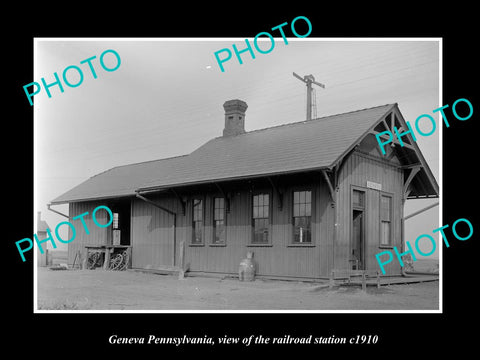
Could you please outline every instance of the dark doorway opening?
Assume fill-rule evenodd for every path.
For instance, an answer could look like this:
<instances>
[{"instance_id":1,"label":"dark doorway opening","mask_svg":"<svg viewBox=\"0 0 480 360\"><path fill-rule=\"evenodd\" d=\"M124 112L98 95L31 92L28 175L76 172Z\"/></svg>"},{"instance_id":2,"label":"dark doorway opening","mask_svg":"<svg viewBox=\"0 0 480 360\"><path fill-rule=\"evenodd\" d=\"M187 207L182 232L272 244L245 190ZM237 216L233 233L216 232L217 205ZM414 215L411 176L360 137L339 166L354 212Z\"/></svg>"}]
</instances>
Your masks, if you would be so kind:
<instances>
[{"instance_id":1,"label":"dark doorway opening","mask_svg":"<svg viewBox=\"0 0 480 360\"><path fill-rule=\"evenodd\" d=\"M110 204L110 208L113 214L113 219L111 240L110 244L117 245L121 245L130 246L130 234L131 212L131 201L118 201Z\"/></svg>"},{"instance_id":2,"label":"dark doorway opening","mask_svg":"<svg viewBox=\"0 0 480 360\"><path fill-rule=\"evenodd\" d=\"M364 210L353 210L352 217L352 251L351 255L352 269L355 270L364 270Z\"/></svg>"}]
</instances>

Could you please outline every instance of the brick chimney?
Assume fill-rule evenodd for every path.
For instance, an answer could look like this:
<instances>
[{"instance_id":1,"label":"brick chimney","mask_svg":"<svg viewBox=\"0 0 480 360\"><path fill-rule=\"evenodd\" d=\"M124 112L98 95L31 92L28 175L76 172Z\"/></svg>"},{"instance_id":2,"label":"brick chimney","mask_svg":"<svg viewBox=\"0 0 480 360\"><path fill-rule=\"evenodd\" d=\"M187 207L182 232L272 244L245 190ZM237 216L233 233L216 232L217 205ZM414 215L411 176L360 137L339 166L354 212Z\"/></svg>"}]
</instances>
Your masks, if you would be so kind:
<instances>
[{"instance_id":1,"label":"brick chimney","mask_svg":"<svg viewBox=\"0 0 480 360\"><path fill-rule=\"evenodd\" d=\"M227 101L223 105L225 112L225 126L223 132L223 136L232 136L241 134L245 133L245 112L249 106L245 102L241 100L236 99Z\"/></svg>"}]
</instances>

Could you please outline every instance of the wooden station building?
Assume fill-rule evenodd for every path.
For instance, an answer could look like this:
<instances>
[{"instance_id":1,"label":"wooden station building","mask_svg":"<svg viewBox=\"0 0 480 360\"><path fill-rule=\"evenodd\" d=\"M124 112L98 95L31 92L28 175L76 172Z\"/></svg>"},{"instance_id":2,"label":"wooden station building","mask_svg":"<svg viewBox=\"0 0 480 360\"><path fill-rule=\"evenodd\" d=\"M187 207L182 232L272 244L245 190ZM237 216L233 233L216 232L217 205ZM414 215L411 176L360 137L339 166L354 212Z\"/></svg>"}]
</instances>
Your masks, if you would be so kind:
<instances>
[{"instance_id":1,"label":"wooden station building","mask_svg":"<svg viewBox=\"0 0 480 360\"><path fill-rule=\"evenodd\" d=\"M249 250L254 253L257 275L273 278L327 279L332 269L379 269L375 254L395 246L402 250L404 239L403 217L404 201L413 198L439 197L438 185L418 147L409 134L403 137L404 147L395 140L383 156L374 134L397 127L402 132L408 127L396 103L331 116L246 132L244 128L247 104L239 99L225 102L225 127L222 135L209 141L188 155L115 167L92 177L52 201L52 205L69 203L69 218L94 210L98 205L107 205L115 215L116 227L121 230L120 243L131 248L131 267L135 269L152 269L179 265L182 247L191 273L237 274L240 262ZM68 246L69 264L74 263L76 255L85 253L85 246L112 244L112 226L101 228L94 225L91 218L85 217L90 234L86 234L82 226L76 226L76 238ZM399 275L402 268L396 260L386 266L387 275Z\"/></svg>"}]
</instances>

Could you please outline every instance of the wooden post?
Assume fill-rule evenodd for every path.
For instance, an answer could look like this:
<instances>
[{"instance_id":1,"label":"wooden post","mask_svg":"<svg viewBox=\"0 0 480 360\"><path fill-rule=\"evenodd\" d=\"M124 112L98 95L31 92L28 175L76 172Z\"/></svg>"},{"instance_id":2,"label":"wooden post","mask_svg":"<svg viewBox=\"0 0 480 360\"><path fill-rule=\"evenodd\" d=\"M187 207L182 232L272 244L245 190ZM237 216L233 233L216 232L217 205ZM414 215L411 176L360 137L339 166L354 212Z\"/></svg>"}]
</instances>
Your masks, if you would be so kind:
<instances>
[{"instance_id":1,"label":"wooden post","mask_svg":"<svg viewBox=\"0 0 480 360\"><path fill-rule=\"evenodd\" d=\"M89 252L88 248L85 248L84 252L85 254L84 258L82 262L82 268L81 266L82 270L88 269L87 268Z\"/></svg>"},{"instance_id":2,"label":"wooden post","mask_svg":"<svg viewBox=\"0 0 480 360\"><path fill-rule=\"evenodd\" d=\"M183 240L180 242L180 246L179 257L180 266L183 270L185 263L185 240Z\"/></svg>"},{"instance_id":3,"label":"wooden post","mask_svg":"<svg viewBox=\"0 0 480 360\"><path fill-rule=\"evenodd\" d=\"M105 248L105 257L103 267L104 270L108 270L110 265L110 251L114 250L113 249L107 248Z\"/></svg>"},{"instance_id":4,"label":"wooden post","mask_svg":"<svg viewBox=\"0 0 480 360\"><path fill-rule=\"evenodd\" d=\"M179 251L179 261L180 265L179 276L179 280L180 280L184 279L185 271L186 271L185 258L185 240L183 240L180 242Z\"/></svg>"},{"instance_id":5,"label":"wooden post","mask_svg":"<svg viewBox=\"0 0 480 360\"><path fill-rule=\"evenodd\" d=\"M131 269L132 267L132 248L130 245L127 249L128 259L127 269Z\"/></svg>"}]
</instances>

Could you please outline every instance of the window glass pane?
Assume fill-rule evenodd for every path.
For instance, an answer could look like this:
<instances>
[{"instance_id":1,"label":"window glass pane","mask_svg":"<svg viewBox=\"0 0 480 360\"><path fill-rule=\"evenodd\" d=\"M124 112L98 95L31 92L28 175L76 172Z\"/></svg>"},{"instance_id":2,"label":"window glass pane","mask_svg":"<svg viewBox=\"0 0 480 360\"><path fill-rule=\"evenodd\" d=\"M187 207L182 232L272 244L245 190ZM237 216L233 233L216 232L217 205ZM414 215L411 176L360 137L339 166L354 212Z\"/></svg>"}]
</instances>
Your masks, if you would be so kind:
<instances>
[{"instance_id":1,"label":"window glass pane","mask_svg":"<svg viewBox=\"0 0 480 360\"><path fill-rule=\"evenodd\" d=\"M118 229L119 227L119 215L118 213L114 213L113 216L113 229Z\"/></svg>"},{"instance_id":2,"label":"window glass pane","mask_svg":"<svg viewBox=\"0 0 480 360\"><path fill-rule=\"evenodd\" d=\"M193 225L192 223L193 230L192 239L192 243L199 243L201 244L203 240L202 237L203 224L202 220L203 216L203 201L200 199L194 199L193 202Z\"/></svg>"},{"instance_id":3,"label":"window glass pane","mask_svg":"<svg viewBox=\"0 0 480 360\"><path fill-rule=\"evenodd\" d=\"M304 236L303 241L309 243L311 242L311 218L306 216L305 221Z\"/></svg>"},{"instance_id":4,"label":"window glass pane","mask_svg":"<svg viewBox=\"0 0 480 360\"><path fill-rule=\"evenodd\" d=\"M360 207L364 207L364 193L363 191L353 190L352 196L353 198L353 205L356 206Z\"/></svg>"},{"instance_id":5,"label":"window glass pane","mask_svg":"<svg viewBox=\"0 0 480 360\"><path fill-rule=\"evenodd\" d=\"M254 222L254 234L253 238L252 243L268 243L268 226L269 222L268 219L255 219Z\"/></svg>"},{"instance_id":6,"label":"window glass pane","mask_svg":"<svg viewBox=\"0 0 480 360\"><path fill-rule=\"evenodd\" d=\"M299 191L299 202L301 203L305 203L305 191L301 191L300 193Z\"/></svg>"},{"instance_id":7,"label":"window glass pane","mask_svg":"<svg viewBox=\"0 0 480 360\"><path fill-rule=\"evenodd\" d=\"M311 242L311 206L312 196L311 191L294 191L293 218L293 224L294 228L293 241L297 243L307 243Z\"/></svg>"},{"instance_id":8,"label":"window glass pane","mask_svg":"<svg viewBox=\"0 0 480 360\"><path fill-rule=\"evenodd\" d=\"M203 201L199 199L195 199L194 202L193 213L193 217L194 221L198 220L202 220L202 215L203 205L202 207Z\"/></svg>"},{"instance_id":9,"label":"window glass pane","mask_svg":"<svg viewBox=\"0 0 480 360\"><path fill-rule=\"evenodd\" d=\"M294 217L298 217L300 213L299 209L299 205L298 204L294 204L294 209L293 213Z\"/></svg>"},{"instance_id":10,"label":"window glass pane","mask_svg":"<svg viewBox=\"0 0 480 360\"><path fill-rule=\"evenodd\" d=\"M305 215L307 216L311 216L311 203L307 203L306 206Z\"/></svg>"},{"instance_id":11,"label":"window glass pane","mask_svg":"<svg viewBox=\"0 0 480 360\"><path fill-rule=\"evenodd\" d=\"M311 203L311 191L295 191L294 194L294 204L302 204Z\"/></svg>"},{"instance_id":12,"label":"window glass pane","mask_svg":"<svg viewBox=\"0 0 480 360\"><path fill-rule=\"evenodd\" d=\"M224 222L222 221L215 221L215 232L214 243L223 243L225 238L225 229Z\"/></svg>"},{"instance_id":13,"label":"window glass pane","mask_svg":"<svg viewBox=\"0 0 480 360\"><path fill-rule=\"evenodd\" d=\"M306 197L305 199L306 203L311 203L311 191L306 191Z\"/></svg>"},{"instance_id":14,"label":"window glass pane","mask_svg":"<svg viewBox=\"0 0 480 360\"><path fill-rule=\"evenodd\" d=\"M294 203L299 203L299 192L294 192Z\"/></svg>"},{"instance_id":15,"label":"window glass pane","mask_svg":"<svg viewBox=\"0 0 480 360\"><path fill-rule=\"evenodd\" d=\"M390 222L382 222L381 225L381 244L384 245L390 245L390 238L391 238L390 234L391 230L391 226Z\"/></svg>"},{"instance_id":16,"label":"window glass pane","mask_svg":"<svg viewBox=\"0 0 480 360\"><path fill-rule=\"evenodd\" d=\"M269 236L268 232L269 224L269 194L258 194L253 196L252 218L253 218L252 224L253 228L253 232L252 243L269 243Z\"/></svg>"},{"instance_id":17,"label":"window glass pane","mask_svg":"<svg viewBox=\"0 0 480 360\"><path fill-rule=\"evenodd\" d=\"M194 237L193 242L196 243L202 243L202 223L201 221L198 221L194 222Z\"/></svg>"},{"instance_id":18,"label":"window glass pane","mask_svg":"<svg viewBox=\"0 0 480 360\"><path fill-rule=\"evenodd\" d=\"M224 198L215 198L214 201L214 220L223 220L224 218Z\"/></svg>"},{"instance_id":19,"label":"window glass pane","mask_svg":"<svg viewBox=\"0 0 480 360\"><path fill-rule=\"evenodd\" d=\"M269 215L269 195L267 194L260 194L254 196L252 216L254 218L267 218Z\"/></svg>"},{"instance_id":20,"label":"window glass pane","mask_svg":"<svg viewBox=\"0 0 480 360\"><path fill-rule=\"evenodd\" d=\"M384 220L390 221L391 219L391 198L386 196L382 196L381 199L381 219Z\"/></svg>"},{"instance_id":21,"label":"window glass pane","mask_svg":"<svg viewBox=\"0 0 480 360\"><path fill-rule=\"evenodd\" d=\"M294 242L301 243L310 243L311 241L311 222L310 217L296 217L294 220Z\"/></svg>"},{"instance_id":22,"label":"window glass pane","mask_svg":"<svg viewBox=\"0 0 480 360\"><path fill-rule=\"evenodd\" d=\"M303 203L302 202L299 206L299 216L305 216L305 204Z\"/></svg>"}]
</instances>

